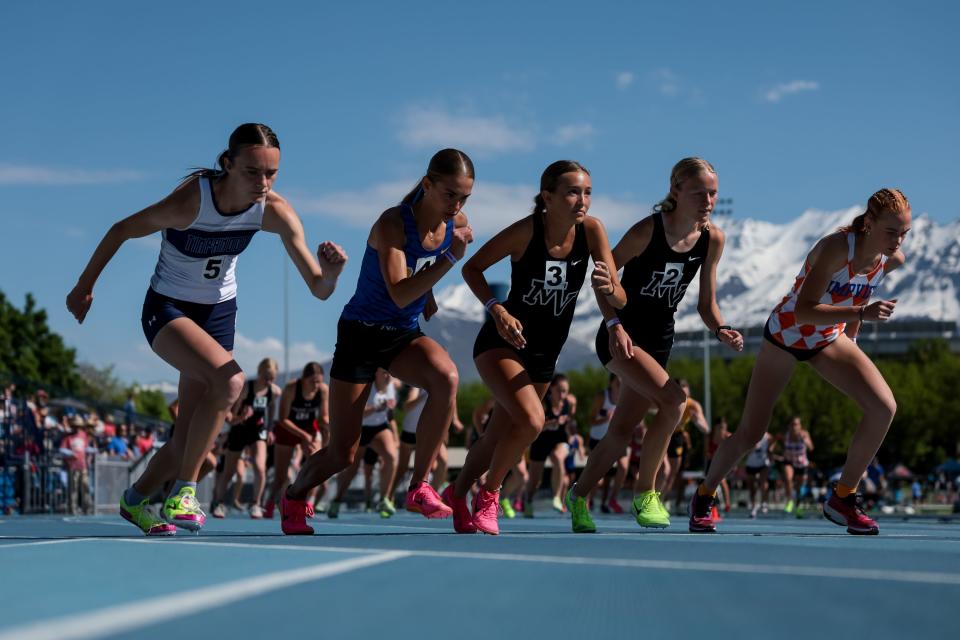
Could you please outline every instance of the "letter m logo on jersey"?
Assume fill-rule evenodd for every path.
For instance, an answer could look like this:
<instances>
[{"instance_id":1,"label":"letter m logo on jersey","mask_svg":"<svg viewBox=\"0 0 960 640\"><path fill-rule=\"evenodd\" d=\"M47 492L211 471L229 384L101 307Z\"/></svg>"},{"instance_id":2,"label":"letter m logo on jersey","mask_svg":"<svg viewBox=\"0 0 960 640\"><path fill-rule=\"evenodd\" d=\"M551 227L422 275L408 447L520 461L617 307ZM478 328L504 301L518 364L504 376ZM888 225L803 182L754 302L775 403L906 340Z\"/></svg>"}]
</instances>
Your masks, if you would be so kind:
<instances>
[{"instance_id":1,"label":"letter m logo on jersey","mask_svg":"<svg viewBox=\"0 0 960 640\"><path fill-rule=\"evenodd\" d=\"M688 285L682 283L684 263L665 263L663 271L657 271L653 272L651 280L641 291L641 295L662 298L666 298L670 307L674 307L678 305L684 294Z\"/></svg>"},{"instance_id":2,"label":"letter m logo on jersey","mask_svg":"<svg viewBox=\"0 0 960 640\"><path fill-rule=\"evenodd\" d=\"M522 298L523 302L531 306L546 306L553 305L554 316L560 316L564 310L578 295L579 291L567 292L562 289L554 289L545 287L545 280L532 279L530 289Z\"/></svg>"}]
</instances>

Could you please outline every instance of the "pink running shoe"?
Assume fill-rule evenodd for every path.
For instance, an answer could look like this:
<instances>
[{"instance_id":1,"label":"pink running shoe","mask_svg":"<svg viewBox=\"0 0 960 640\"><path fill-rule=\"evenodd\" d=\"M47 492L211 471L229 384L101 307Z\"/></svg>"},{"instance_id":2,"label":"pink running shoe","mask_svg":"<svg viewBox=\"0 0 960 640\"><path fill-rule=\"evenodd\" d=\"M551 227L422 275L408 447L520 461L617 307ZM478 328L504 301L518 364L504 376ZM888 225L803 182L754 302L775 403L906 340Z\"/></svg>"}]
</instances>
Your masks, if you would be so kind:
<instances>
[{"instance_id":1,"label":"pink running shoe","mask_svg":"<svg viewBox=\"0 0 960 640\"><path fill-rule=\"evenodd\" d=\"M313 504L308 500L306 505L306 509L305 513L306 517L311 519L315 517L315 508Z\"/></svg>"},{"instance_id":2,"label":"pink running shoe","mask_svg":"<svg viewBox=\"0 0 960 640\"><path fill-rule=\"evenodd\" d=\"M608 502L608 505L612 512L616 514L623 514L623 508L619 504L615 497L611 497Z\"/></svg>"},{"instance_id":3,"label":"pink running shoe","mask_svg":"<svg viewBox=\"0 0 960 640\"><path fill-rule=\"evenodd\" d=\"M405 506L406 510L420 514L430 519L446 518L452 516L453 510L445 504L437 493L430 484L424 481L418 484L415 489L409 490L407 494Z\"/></svg>"},{"instance_id":4,"label":"pink running shoe","mask_svg":"<svg viewBox=\"0 0 960 640\"><path fill-rule=\"evenodd\" d=\"M716 533L716 527L712 515L715 496L700 496L698 487L695 491L688 508L689 512L689 531L693 533Z\"/></svg>"},{"instance_id":5,"label":"pink running shoe","mask_svg":"<svg viewBox=\"0 0 960 640\"><path fill-rule=\"evenodd\" d=\"M473 508L473 520L474 524L478 530L484 533L492 535L499 535L498 514L500 509L499 502L499 492L490 492L482 487L474 499Z\"/></svg>"},{"instance_id":6,"label":"pink running shoe","mask_svg":"<svg viewBox=\"0 0 960 640\"><path fill-rule=\"evenodd\" d=\"M455 532L464 534L471 533L476 533L477 528L474 524L465 498L457 498L454 494L454 488L453 484L449 484L440 496L443 502L452 509L453 515L453 524Z\"/></svg>"},{"instance_id":7,"label":"pink running shoe","mask_svg":"<svg viewBox=\"0 0 960 640\"><path fill-rule=\"evenodd\" d=\"M273 519L275 512L275 502L272 500L268 500L265 504L263 511L263 519Z\"/></svg>"},{"instance_id":8,"label":"pink running shoe","mask_svg":"<svg viewBox=\"0 0 960 640\"><path fill-rule=\"evenodd\" d=\"M312 535L314 532L313 528L307 525L305 521L307 500L289 499L284 491L280 504L281 520L281 529L285 535Z\"/></svg>"},{"instance_id":9,"label":"pink running shoe","mask_svg":"<svg viewBox=\"0 0 960 640\"><path fill-rule=\"evenodd\" d=\"M842 499L836 494L836 486L834 486L830 499L824 504L823 513L828 520L838 525L847 527L847 532L854 535L879 535L879 528L876 522L865 514L861 506L861 497L854 492Z\"/></svg>"}]
</instances>

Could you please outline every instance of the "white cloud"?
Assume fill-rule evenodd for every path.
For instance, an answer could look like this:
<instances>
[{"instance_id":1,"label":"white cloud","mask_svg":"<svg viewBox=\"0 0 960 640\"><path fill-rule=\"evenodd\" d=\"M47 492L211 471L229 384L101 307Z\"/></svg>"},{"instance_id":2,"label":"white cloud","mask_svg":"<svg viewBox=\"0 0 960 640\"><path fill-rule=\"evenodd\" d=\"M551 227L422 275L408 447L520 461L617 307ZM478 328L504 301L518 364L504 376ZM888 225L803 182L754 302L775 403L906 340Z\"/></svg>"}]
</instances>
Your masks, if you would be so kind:
<instances>
[{"instance_id":1,"label":"white cloud","mask_svg":"<svg viewBox=\"0 0 960 640\"><path fill-rule=\"evenodd\" d=\"M290 198L296 209L303 214L315 214L335 218L342 223L346 223L359 228L369 228L383 211L396 204L411 190L418 180L418 176L412 176L409 180L377 184L361 190L342 191L314 196L298 197L292 194Z\"/></svg>"},{"instance_id":2,"label":"white cloud","mask_svg":"<svg viewBox=\"0 0 960 640\"><path fill-rule=\"evenodd\" d=\"M91 185L130 182L141 180L144 176L141 172L130 170L95 170L12 165L8 164L0 164L0 184L11 185L46 185L53 186L76 185Z\"/></svg>"},{"instance_id":3,"label":"white cloud","mask_svg":"<svg viewBox=\"0 0 960 640\"><path fill-rule=\"evenodd\" d=\"M663 95L669 97L675 97L680 93L681 89L680 81L679 77L668 68L662 68L653 72L652 76L653 80L656 85L659 92Z\"/></svg>"},{"instance_id":4,"label":"white cloud","mask_svg":"<svg viewBox=\"0 0 960 640\"><path fill-rule=\"evenodd\" d=\"M617 88L623 90L627 88L632 85L635 79L634 73L625 71L617 74L616 77L616 84Z\"/></svg>"},{"instance_id":5,"label":"white cloud","mask_svg":"<svg viewBox=\"0 0 960 640\"><path fill-rule=\"evenodd\" d=\"M416 177L404 182L381 183L359 191L339 192L294 201L295 206L303 213L311 213L331 217L351 223L360 228L369 228L379 214L392 203L397 203L415 183ZM517 220L529 214L537 188L536 184L511 184L479 182L464 209L476 234L486 236L492 235ZM625 229L645 214L648 206L604 196L593 197L591 214L600 218L608 228Z\"/></svg>"},{"instance_id":6,"label":"white cloud","mask_svg":"<svg viewBox=\"0 0 960 640\"><path fill-rule=\"evenodd\" d=\"M509 124L503 116L488 117L450 113L438 107L410 107L400 118L401 129L398 135L404 143L413 148L430 148L453 147L462 148L468 152L489 153L512 151L529 151L535 147L535 139L531 131Z\"/></svg>"},{"instance_id":7,"label":"white cloud","mask_svg":"<svg viewBox=\"0 0 960 640\"><path fill-rule=\"evenodd\" d=\"M237 331L235 341L233 354L235 359L241 367L248 378L256 375L259 362L264 358L271 357L276 360L281 370L283 369L283 344L281 340L270 335L260 340L252 339ZM313 342L297 342L290 345L289 367L292 372L298 371L309 361L325 362L330 360L332 353L321 349Z\"/></svg>"},{"instance_id":8,"label":"white cloud","mask_svg":"<svg viewBox=\"0 0 960 640\"><path fill-rule=\"evenodd\" d=\"M782 83L765 91L763 95L764 100L771 103L778 103L783 97L805 91L814 91L819 90L819 83L814 81L808 81L796 80L788 83Z\"/></svg>"},{"instance_id":9,"label":"white cloud","mask_svg":"<svg viewBox=\"0 0 960 640\"><path fill-rule=\"evenodd\" d=\"M162 380L140 385L140 389L147 390L153 390L161 392L166 396L175 396L178 392L178 387L177 383L169 381Z\"/></svg>"},{"instance_id":10,"label":"white cloud","mask_svg":"<svg viewBox=\"0 0 960 640\"><path fill-rule=\"evenodd\" d=\"M556 132L553 138L554 142L559 145L563 145L575 142L585 141L593 136L595 129L590 123L581 123L579 124L572 124L561 126Z\"/></svg>"}]
</instances>

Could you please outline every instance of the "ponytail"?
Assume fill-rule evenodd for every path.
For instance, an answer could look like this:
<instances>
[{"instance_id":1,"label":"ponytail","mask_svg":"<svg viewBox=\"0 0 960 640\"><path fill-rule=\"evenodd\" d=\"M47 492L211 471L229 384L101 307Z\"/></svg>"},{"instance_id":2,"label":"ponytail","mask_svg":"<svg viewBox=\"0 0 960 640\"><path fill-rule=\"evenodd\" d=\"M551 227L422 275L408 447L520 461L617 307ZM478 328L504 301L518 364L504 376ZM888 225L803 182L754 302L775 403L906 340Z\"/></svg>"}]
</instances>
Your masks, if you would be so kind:
<instances>
[{"instance_id":1,"label":"ponytail","mask_svg":"<svg viewBox=\"0 0 960 640\"><path fill-rule=\"evenodd\" d=\"M545 201L541 193L537 193L534 198L533 214L543 214L546 210L546 206Z\"/></svg>"},{"instance_id":2,"label":"ponytail","mask_svg":"<svg viewBox=\"0 0 960 640\"><path fill-rule=\"evenodd\" d=\"M866 211L856 216L850 224L839 228L839 232L861 234L865 232L865 220L869 215L873 220L886 211L896 214L902 213L910 210L910 205L905 195L898 189L885 188L876 192L869 198Z\"/></svg>"}]
</instances>

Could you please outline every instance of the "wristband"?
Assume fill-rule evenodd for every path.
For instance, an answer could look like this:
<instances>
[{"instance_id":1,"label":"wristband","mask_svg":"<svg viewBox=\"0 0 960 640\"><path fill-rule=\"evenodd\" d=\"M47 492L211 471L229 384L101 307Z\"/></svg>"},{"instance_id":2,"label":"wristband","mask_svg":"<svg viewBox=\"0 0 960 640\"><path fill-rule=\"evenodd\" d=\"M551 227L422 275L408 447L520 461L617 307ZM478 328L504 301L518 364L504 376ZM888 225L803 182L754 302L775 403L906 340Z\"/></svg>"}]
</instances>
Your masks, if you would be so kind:
<instances>
[{"instance_id":1,"label":"wristband","mask_svg":"<svg viewBox=\"0 0 960 640\"><path fill-rule=\"evenodd\" d=\"M492 297L484 303L484 307L485 307L487 311L491 311L494 305L499 304L499 300L495 297Z\"/></svg>"},{"instance_id":2,"label":"wristband","mask_svg":"<svg viewBox=\"0 0 960 640\"><path fill-rule=\"evenodd\" d=\"M719 332L722 330L731 330L733 326L727 325L722 325L718 326L714 333L716 338L718 341L722 341L720 337Z\"/></svg>"},{"instance_id":3,"label":"wristband","mask_svg":"<svg viewBox=\"0 0 960 640\"><path fill-rule=\"evenodd\" d=\"M611 319L606 321L606 327L609 329L616 325L621 324L621 320L617 317Z\"/></svg>"},{"instance_id":4,"label":"wristband","mask_svg":"<svg viewBox=\"0 0 960 640\"><path fill-rule=\"evenodd\" d=\"M448 251L443 254L450 263L451 265L455 265L458 261L458 259L449 251Z\"/></svg>"}]
</instances>

